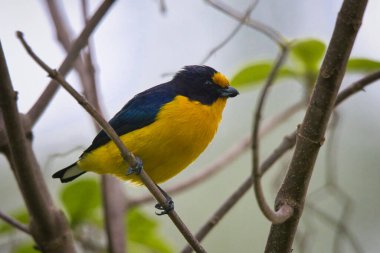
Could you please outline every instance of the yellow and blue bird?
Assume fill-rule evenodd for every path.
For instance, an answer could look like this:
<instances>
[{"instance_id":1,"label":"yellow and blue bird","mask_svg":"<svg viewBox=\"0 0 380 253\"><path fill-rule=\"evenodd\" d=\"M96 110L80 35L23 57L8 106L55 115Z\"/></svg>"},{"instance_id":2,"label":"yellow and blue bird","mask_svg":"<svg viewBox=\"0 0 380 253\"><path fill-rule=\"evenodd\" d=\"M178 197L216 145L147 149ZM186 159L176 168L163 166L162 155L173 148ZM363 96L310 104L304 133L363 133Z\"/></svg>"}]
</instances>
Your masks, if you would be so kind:
<instances>
[{"instance_id":1,"label":"yellow and blue bird","mask_svg":"<svg viewBox=\"0 0 380 253\"><path fill-rule=\"evenodd\" d=\"M125 145L133 154L141 159L143 163L143 167L146 172L156 184L166 181L177 174L185 168L201 154L212 140L217 130L228 97L234 97L239 94L237 90L229 85L228 79L222 74L211 67L205 66L192 65L186 66L176 74L171 81L158 85L138 94L127 103L109 122ZM52 177L59 178L63 183L68 182L89 171L101 174L110 174L138 185L142 184L138 175L129 172L129 164L123 160L118 149L104 131L100 131L91 144L83 153L77 162L55 173Z\"/></svg>"}]
</instances>

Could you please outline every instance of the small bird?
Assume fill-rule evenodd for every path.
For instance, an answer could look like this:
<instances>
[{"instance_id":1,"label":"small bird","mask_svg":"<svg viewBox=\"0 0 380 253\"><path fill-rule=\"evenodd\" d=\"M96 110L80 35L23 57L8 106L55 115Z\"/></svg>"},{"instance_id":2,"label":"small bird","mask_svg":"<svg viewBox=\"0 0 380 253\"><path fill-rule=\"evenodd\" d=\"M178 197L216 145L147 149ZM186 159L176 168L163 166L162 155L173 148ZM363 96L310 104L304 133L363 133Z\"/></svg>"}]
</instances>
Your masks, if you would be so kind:
<instances>
[{"instance_id":1,"label":"small bird","mask_svg":"<svg viewBox=\"0 0 380 253\"><path fill-rule=\"evenodd\" d=\"M201 154L212 140L217 130L227 98L236 96L240 93L229 85L229 81L223 74L208 66L190 65L177 72L171 81L153 87L140 93L131 99L109 122L125 145L133 154L141 159L145 171L157 185L173 177L185 168ZM138 185L142 184L139 177L136 173L130 173L130 165L124 161L118 149L104 131L100 131L91 144L82 154L78 161L54 174L52 178L60 178L62 183L68 182L89 171L101 174L110 174Z\"/></svg>"}]
</instances>

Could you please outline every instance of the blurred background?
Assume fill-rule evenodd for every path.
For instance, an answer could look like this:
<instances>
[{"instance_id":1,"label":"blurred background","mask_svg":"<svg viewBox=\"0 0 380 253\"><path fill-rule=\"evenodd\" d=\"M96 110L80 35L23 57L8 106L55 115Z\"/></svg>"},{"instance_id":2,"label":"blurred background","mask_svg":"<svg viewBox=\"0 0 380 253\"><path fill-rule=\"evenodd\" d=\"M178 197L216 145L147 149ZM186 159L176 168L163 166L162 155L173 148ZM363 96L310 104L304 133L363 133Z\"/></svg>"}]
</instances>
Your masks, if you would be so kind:
<instances>
[{"instance_id":1,"label":"blurred background","mask_svg":"<svg viewBox=\"0 0 380 253\"><path fill-rule=\"evenodd\" d=\"M114 4L91 38L101 103L108 118L115 114L125 103L137 93L170 79L172 74L185 65L197 64L237 26L238 22L202 1L165 1L166 13L161 12L159 2L151 0L135 1L122 0ZM333 145L330 150L323 146L314 171L309 191L310 195L326 183L326 172L330 167L326 149L334 157L333 166L336 182L343 195L327 192L310 196L309 201L338 221L345 210L350 212L342 220L364 252L378 252L380 225L377 215L380 210L379 188L380 168L380 115L380 88L377 82L342 104L337 111L339 116ZM47 85L49 78L27 55L15 35L16 30L22 31L36 53L52 67L58 67L66 55L59 44L44 1L3 0L0 4L0 37L14 86L19 93L18 105L21 112L27 112ZM58 181L51 179L52 173L76 160L95 135L94 127L89 117L65 91L60 90L44 115L35 126L33 144L48 185L56 198L62 186ZM328 44L342 1L324 1L268 0L260 1L252 13L251 17L270 26L288 39L316 38ZM210 252L263 252L271 224L262 215L251 190L205 239L204 246ZM192 231L196 231L251 172L251 153L245 152L228 167L207 181L185 192L174 196L176 210ZM240 96L229 100L218 132L214 140L200 158L181 174L163 185L164 188L190 177L222 154L225 150L250 133L252 126L252 116L259 87L242 89ZM261 33L244 26L230 42L205 62L231 78L246 64L262 60L274 59L278 52L277 45ZM299 230L299 237L310 236L306 252L334 252L334 237L337 227L306 208ZM369 1L364 20L351 56L380 60L379 14L380 1ZM273 88L265 107L264 118L269 118L303 97L303 85L293 80L280 80ZM0 209L7 213L24 205L15 181L5 158L0 155ZM293 131L301 121L304 113L300 111L262 140L261 156L262 161L280 142L285 135ZM185 241L168 218L154 216L153 203L143 206L147 215L158 221L160 232L176 253L185 245ZM273 204L280 175L290 158L290 154L277 163L264 178L267 199ZM79 1L60 1L76 35L83 26ZM251 1L239 0L229 4L243 13ZM342 252L356 252L344 235L340 244ZM128 194L137 195L147 193L145 188L135 188L125 184ZM362 74L350 74L345 77L342 88L360 78ZM72 72L66 79L80 90L78 77ZM101 1L89 1L91 14ZM0 245L5 244L9 238L1 238Z\"/></svg>"}]
</instances>

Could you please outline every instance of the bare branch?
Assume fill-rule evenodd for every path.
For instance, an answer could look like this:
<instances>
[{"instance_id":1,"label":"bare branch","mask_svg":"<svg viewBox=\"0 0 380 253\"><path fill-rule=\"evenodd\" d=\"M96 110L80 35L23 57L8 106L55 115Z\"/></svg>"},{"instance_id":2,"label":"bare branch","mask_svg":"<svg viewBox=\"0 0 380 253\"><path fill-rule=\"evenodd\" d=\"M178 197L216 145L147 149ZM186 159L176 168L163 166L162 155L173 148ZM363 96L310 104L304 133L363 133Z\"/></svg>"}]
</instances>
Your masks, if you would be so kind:
<instances>
[{"instance_id":1,"label":"bare branch","mask_svg":"<svg viewBox=\"0 0 380 253\"><path fill-rule=\"evenodd\" d=\"M31 233L28 227L25 225L16 220L2 212L1 210L0 212L0 219L7 223L11 226L29 235L31 235Z\"/></svg>"},{"instance_id":2,"label":"bare branch","mask_svg":"<svg viewBox=\"0 0 380 253\"><path fill-rule=\"evenodd\" d=\"M88 23L77 38L72 44L69 51L65 59L61 65L58 70L62 75L66 75L70 70L73 64L77 58L82 48L86 46L89 37L105 15L109 9L115 1L113 0L104 0L104 1L91 18ZM36 102L28 112L27 114L33 126L35 122L36 122L47 107L47 106L57 91L59 87L56 82L52 80Z\"/></svg>"},{"instance_id":3,"label":"bare branch","mask_svg":"<svg viewBox=\"0 0 380 253\"><path fill-rule=\"evenodd\" d=\"M30 231L34 238L39 248L44 252L75 252L73 240L68 223L62 212L55 207L49 193L30 143L25 136L24 128L21 122L16 102L17 98L17 94L13 89L3 51L0 42L0 105L9 141L9 160L16 178L31 218Z\"/></svg>"},{"instance_id":4,"label":"bare branch","mask_svg":"<svg viewBox=\"0 0 380 253\"><path fill-rule=\"evenodd\" d=\"M25 41L21 32L17 32L18 37L28 53L38 65L46 71L49 75L52 78L62 85L77 101L97 122L114 143L120 151L122 158L132 167L137 167L137 161L135 157L124 145L115 131L96 110L96 109L89 104L86 99L79 94L63 77L60 73L52 69L36 55ZM206 252L203 248L191 233L173 209L168 215L191 246L198 252ZM139 175L140 179L157 200L165 209L169 209L167 201L165 197L154 182L150 178L143 169Z\"/></svg>"},{"instance_id":5,"label":"bare branch","mask_svg":"<svg viewBox=\"0 0 380 253\"><path fill-rule=\"evenodd\" d=\"M294 153L287 174L276 198L275 206L278 207L286 203L294 208L294 215L288 220L281 224L272 224L266 247L265 252L289 252L291 249L300 218L302 214L309 183L317 156L320 148L324 141L324 136L332 110L333 110L336 99L345 71L347 63L349 57L367 5L367 0L345 0L339 13L331 40L328 48L307 110L303 121L297 132L297 141Z\"/></svg>"},{"instance_id":6,"label":"bare branch","mask_svg":"<svg viewBox=\"0 0 380 253\"><path fill-rule=\"evenodd\" d=\"M342 91L340 93L335 103L335 106L339 105L342 102L350 96L356 92L364 90L365 86L374 82L380 79L380 71L376 71L368 75L357 81Z\"/></svg>"},{"instance_id":7,"label":"bare branch","mask_svg":"<svg viewBox=\"0 0 380 253\"><path fill-rule=\"evenodd\" d=\"M250 27L254 29L259 31L268 37L276 43L281 47L286 47L288 43L286 39L279 33L269 26L266 25L256 20L254 20L250 18L246 18L244 19L244 13L241 13L221 2L217 0L204 0L208 3L217 9L221 11L231 17L239 21L242 20L245 20L245 24Z\"/></svg>"},{"instance_id":8,"label":"bare branch","mask_svg":"<svg viewBox=\"0 0 380 253\"><path fill-rule=\"evenodd\" d=\"M249 17L259 1L260 0L254 0L247 9L245 13L243 18L239 20L239 22L237 26L233 29L231 33L227 35L228 36L221 41L223 42L221 42L210 51L200 63L201 65L206 63L210 58L213 55L227 44L240 30L243 26L246 21L247 18Z\"/></svg>"},{"instance_id":9,"label":"bare branch","mask_svg":"<svg viewBox=\"0 0 380 253\"><path fill-rule=\"evenodd\" d=\"M258 102L256 107L254 121L253 125L252 150L253 155L252 158L252 175L254 192L259 206L262 212L268 220L275 224L279 224L285 222L293 213L293 208L286 204L279 207L276 211L272 211L265 199L264 194L262 189L261 180L262 175L259 170L259 137L258 133L260 128L261 114L267 94L268 94L269 89L274 82L275 78L283 63L286 58L287 54L287 46L281 52L278 57L275 64L270 73L268 77L267 81L258 97Z\"/></svg>"}]
</instances>

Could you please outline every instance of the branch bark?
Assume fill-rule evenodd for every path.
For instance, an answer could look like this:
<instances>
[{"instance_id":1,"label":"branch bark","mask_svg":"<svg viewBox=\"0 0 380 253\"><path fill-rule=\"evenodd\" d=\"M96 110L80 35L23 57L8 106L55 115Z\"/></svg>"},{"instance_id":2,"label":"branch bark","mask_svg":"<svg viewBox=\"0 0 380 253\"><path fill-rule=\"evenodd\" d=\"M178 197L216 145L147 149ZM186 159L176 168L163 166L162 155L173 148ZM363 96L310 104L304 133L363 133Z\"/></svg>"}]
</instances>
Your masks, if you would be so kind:
<instances>
[{"instance_id":1,"label":"branch bark","mask_svg":"<svg viewBox=\"0 0 380 253\"><path fill-rule=\"evenodd\" d=\"M57 70L64 76L70 71L82 48L87 45L87 41L89 37L105 15L115 1L113 0L104 0L104 1L91 18L88 23L77 38L71 45L67 55L61 65ZM54 80L51 80L46 88L42 94L28 112L27 114L30 120L33 126L39 118L47 107L53 97L58 90L59 86Z\"/></svg>"},{"instance_id":2,"label":"branch bark","mask_svg":"<svg viewBox=\"0 0 380 253\"><path fill-rule=\"evenodd\" d=\"M259 168L259 132L261 117L261 112L264 105L265 100L270 88L274 82L276 76L286 58L287 54L288 47L283 48L278 57L274 66L271 71L265 84L262 90L259 95L258 100L257 106L255 112L253 127L252 142L252 173L253 187L257 202L262 212L266 218L274 224L278 224L282 223L288 219L293 213L293 208L286 204L282 206L278 210L274 211L270 208L266 200L262 189L261 180L262 174Z\"/></svg>"},{"instance_id":3,"label":"branch bark","mask_svg":"<svg viewBox=\"0 0 380 253\"><path fill-rule=\"evenodd\" d=\"M275 206L276 210L285 204L292 206L294 210L294 215L284 223L276 225L272 224L266 247L265 252L269 253L278 252L291 252L292 245L297 228L303 209L308 186L319 150L324 141L324 136L330 116L334 106L339 88L345 72L346 65L362 20L367 2L367 0L345 0L339 13L331 40L324 60L306 113L302 124L297 131L296 146L287 174L276 198Z\"/></svg>"},{"instance_id":4,"label":"branch bark","mask_svg":"<svg viewBox=\"0 0 380 253\"><path fill-rule=\"evenodd\" d=\"M20 118L16 102L17 98L17 94L13 89L8 70L4 54L0 42L0 104L9 143L9 159L27 208L31 218L30 227L30 231L38 246L41 251L49 253L66 252L75 252L74 244L67 220L61 211L55 207L42 176L37 160L33 152L30 141L26 138L23 125Z\"/></svg>"},{"instance_id":5,"label":"branch bark","mask_svg":"<svg viewBox=\"0 0 380 253\"><path fill-rule=\"evenodd\" d=\"M122 187L122 183L117 179L108 175L102 175L101 180L103 203L105 226L108 242L108 251L111 253L126 253L126 232L124 226L124 208L126 205L126 199ZM84 96L88 99L89 103L94 106L97 111L104 117L99 102L97 94L97 88L91 53L87 44L88 52L81 54L85 57L78 57L75 62L74 66L80 78L83 89ZM46 3L49 10L49 13L54 24L58 39L66 52L69 52L72 41L72 35L68 24L65 20L65 15L57 1L47 0ZM82 0L82 10L83 16L86 26L88 25L87 12L87 2ZM94 120L93 122L97 131L101 130Z\"/></svg>"}]
</instances>

